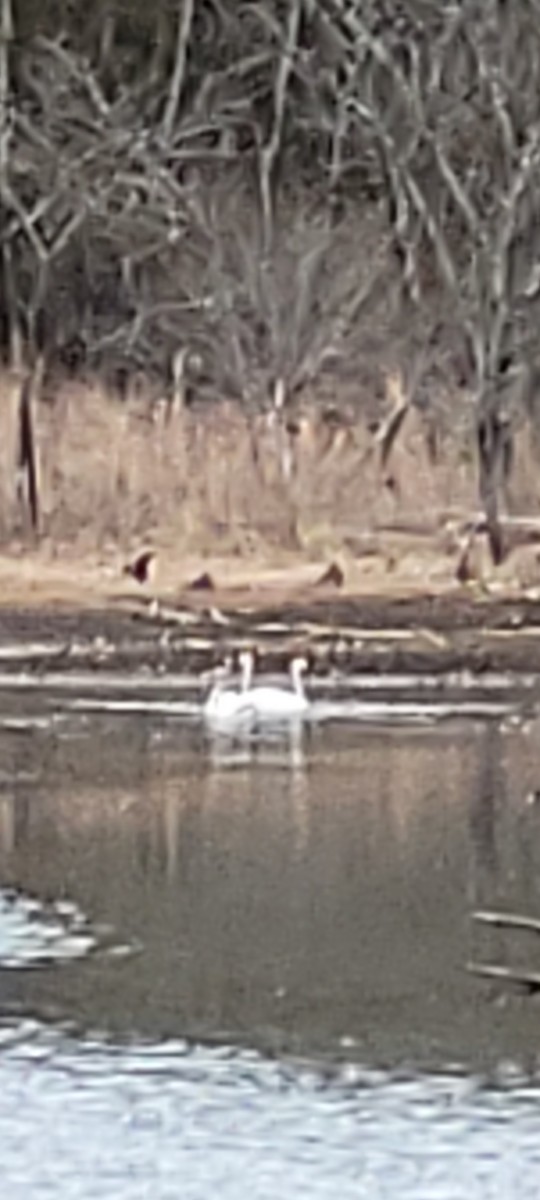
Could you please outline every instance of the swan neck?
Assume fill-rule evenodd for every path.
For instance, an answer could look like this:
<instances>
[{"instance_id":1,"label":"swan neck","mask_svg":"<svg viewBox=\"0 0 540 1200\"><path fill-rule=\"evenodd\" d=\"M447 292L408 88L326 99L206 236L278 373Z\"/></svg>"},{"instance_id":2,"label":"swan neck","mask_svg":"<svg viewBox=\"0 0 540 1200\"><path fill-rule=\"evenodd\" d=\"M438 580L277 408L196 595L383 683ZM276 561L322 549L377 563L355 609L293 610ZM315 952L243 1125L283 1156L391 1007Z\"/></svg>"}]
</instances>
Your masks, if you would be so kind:
<instances>
[{"instance_id":1,"label":"swan neck","mask_svg":"<svg viewBox=\"0 0 540 1200\"><path fill-rule=\"evenodd\" d=\"M224 685L224 681L220 679L216 679L213 684L210 693L208 697L208 703L210 704L214 703L223 691Z\"/></svg>"},{"instance_id":2,"label":"swan neck","mask_svg":"<svg viewBox=\"0 0 540 1200\"><path fill-rule=\"evenodd\" d=\"M243 660L242 665L241 690L245 692L249 691L251 687L253 678L253 657L250 655L246 655Z\"/></svg>"},{"instance_id":3,"label":"swan neck","mask_svg":"<svg viewBox=\"0 0 540 1200\"><path fill-rule=\"evenodd\" d=\"M305 696L304 686L302 676L302 671L303 669L301 664L294 662L291 665L291 675L294 692L303 699Z\"/></svg>"}]
</instances>

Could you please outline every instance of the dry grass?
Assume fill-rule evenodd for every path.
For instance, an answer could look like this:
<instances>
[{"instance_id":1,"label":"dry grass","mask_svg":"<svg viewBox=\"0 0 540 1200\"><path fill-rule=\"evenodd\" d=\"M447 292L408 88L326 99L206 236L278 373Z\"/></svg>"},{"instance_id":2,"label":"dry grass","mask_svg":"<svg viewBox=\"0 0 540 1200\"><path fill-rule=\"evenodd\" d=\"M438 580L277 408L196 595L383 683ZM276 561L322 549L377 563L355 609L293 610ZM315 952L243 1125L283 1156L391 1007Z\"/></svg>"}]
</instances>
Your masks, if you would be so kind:
<instances>
[{"instance_id":1,"label":"dry grass","mask_svg":"<svg viewBox=\"0 0 540 1200\"><path fill-rule=\"evenodd\" d=\"M274 414L249 420L236 406L225 403L206 412L170 411L165 401L133 393L123 404L97 387L64 384L49 401L40 403L36 416L43 535L55 541L102 547L110 542L127 549L146 537L159 538L186 550L224 548L242 553L255 541L292 549L305 548L320 530L327 530L332 543L370 531L382 523L428 512L433 516L451 506L470 506L474 496L474 477L470 466L460 460L460 447L449 443L435 466L430 460L426 432L418 415L411 412L386 468L382 471L372 431L347 413L298 411L288 431ZM17 388L14 380L0 380L0 426L3 540L21 532L21 516L14 485Z\"/></svg>"},{"instance_id":2,"label":"dry grass","mask_svg":"<svg viewBox=\"0 0 540 1200\"><path fill-rule=\"evenodd\" d=\"M88 557L117 563L145 543L154 545L174 565L175 579L205 558L275 568L297 562L322 562L337 556L361 565L364 577L383 572L391 591L399 587L395 576L424 578L427 571L451 580L455 543L443 532L448 513L473 512L476 506L475 468L464 439L447 435L434 458L426 426L417 410L410 410L395 445L383 466L374 431L337 402L333 410L305 406L287 426L276 414L249 419L235 406L227 403L207 411L171 410L165 401L135 392L122 402L95 386L65 383L38 405L36 416L41 512L39 560L48 560L54 582L54 560ZM5 552L22 551L30 572L28 537L15 483L18 390L16 380L4 376L0 383L0 470L1 530ZM527 436L518 439L518 466L512 504L515 511L534 511L538 504L537 472ZM395 398L395 377L381 412L381 420Z\"/></svg>"}]
</instances>

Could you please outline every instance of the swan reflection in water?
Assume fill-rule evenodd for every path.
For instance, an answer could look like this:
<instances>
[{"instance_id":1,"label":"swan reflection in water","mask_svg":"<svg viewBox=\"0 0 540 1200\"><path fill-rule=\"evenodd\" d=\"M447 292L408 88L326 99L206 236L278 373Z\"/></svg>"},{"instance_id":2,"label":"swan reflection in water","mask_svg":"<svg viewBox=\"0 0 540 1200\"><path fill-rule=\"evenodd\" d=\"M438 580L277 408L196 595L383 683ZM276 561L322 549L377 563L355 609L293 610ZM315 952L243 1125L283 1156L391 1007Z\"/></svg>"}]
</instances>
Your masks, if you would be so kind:
<instances>
[{"instance_id":1,"label":"swan reflection in water","mask_svg":"<svg viewBox=\"0 0 540 1200\"><path fill-rule=\"evenodd\" d=\"M258 726L255 722L242 725L238 721L236 725L213 722L207 724L206 734L210 761L213 767L217 769L260 765L266 767L273 767L295 771L304 771L306 763L305 741L306 729L300 720L291 720L280 727Z\"/></svg>"}]
</instances>

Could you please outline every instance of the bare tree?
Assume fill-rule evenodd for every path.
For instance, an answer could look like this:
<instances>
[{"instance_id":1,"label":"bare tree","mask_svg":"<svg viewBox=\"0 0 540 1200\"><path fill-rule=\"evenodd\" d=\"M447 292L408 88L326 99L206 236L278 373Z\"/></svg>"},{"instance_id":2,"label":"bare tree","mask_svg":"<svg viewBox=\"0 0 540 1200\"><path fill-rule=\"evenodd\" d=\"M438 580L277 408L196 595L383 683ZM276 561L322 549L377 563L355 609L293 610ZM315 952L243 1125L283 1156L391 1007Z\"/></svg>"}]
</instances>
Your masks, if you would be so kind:
<instances>
[{"instance_id":1,"label":"bare tree","mask_svg":"<svg viewBox=\"0 0 540 1200\"><path fill-rule=\"evenodd\" d=\"M510 405L512 386L523 372L533 348L540 285L538 209L540 108L536 83L540 58L539 6L535 0L512 6L463 0L463 4L441 4L431 19L418 19L413 1L398 5L360 5L333 0L320 0L326 29L335 33L347 65L345 99L339 100L340 70L334 72L334 102L340 137L339 154L333 153L333 172L345 170L344 135L352 142L358 128L369 138L380 162L407 295L414 305L420 305L431 260L471 355L475 401L480 490L494 559L498 562L503 552L499 522L501 495L511 463Z\"/></svg>"},{"instance_id":2,"label":"bare tree","mask_svg":"<svg viewBox=\"0 0 540 1200\"><path fill-rule=\"evenodd\" d=\"M182 346L184 384L195 361L199 386L258 407L277 393L287 398L330 374L336 379L358 374L370 340L383 360L398 329L403 353L414 362L438 321L461 343L475 432L481 500L495 560L504 555L499 522L512 455L512 422L519 388L538 373L535 333L540 295L540 97L540 0L503 4L496 0L444 0L433 6L414 0L246 0L156 0L154 7L135 1L127 18L124 4L114 0L73 13L68 5L42 4L38 30L31 0L19 0L15 40L10 0L0 0L0 125L1 329L5 353L34 367L39 352L68 368L164 374ZM401 421L394 422L391 441L400 435Z\"/></svg>"}]
</instances>

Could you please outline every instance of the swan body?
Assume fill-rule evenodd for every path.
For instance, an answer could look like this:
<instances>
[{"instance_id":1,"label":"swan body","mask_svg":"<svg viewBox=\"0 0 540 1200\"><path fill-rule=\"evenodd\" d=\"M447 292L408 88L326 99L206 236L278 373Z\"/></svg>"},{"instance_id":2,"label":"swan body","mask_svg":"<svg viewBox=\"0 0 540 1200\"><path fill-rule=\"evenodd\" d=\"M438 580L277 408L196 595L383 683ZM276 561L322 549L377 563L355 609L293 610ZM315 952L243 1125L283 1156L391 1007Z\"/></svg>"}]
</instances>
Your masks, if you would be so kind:
<instances>
[{"instance_id":1,"label":"swan body","mask_svg":"<svg viewBox=\"0 0 540 1200\"><path fill-rule=\"evenodd\" d=\"M310 705L303 688L302 676L307 667L306 659L298 657L293 660L290 667L292 690L276 686L252 686L254 660L251 651L245 651L240 656L240 664L242 671L242 685L240 695L247 699L258 717L276 718L301 717L308 713Z\"/></svg>"},{"instance_id":2,"label":"swan body","mask_svg":"<svg viewBox=\"0 0 540 1200\"><path fill-rule=\"evenodd\" d=\"M255 716L255 709L249 697L241 691L237 691L227 686L229 678L229 668L226 666L217 668L213 673L213 685L203 707L203 715L210 720L220 720L225 721Z\"/></svg>"}]
</instances>

